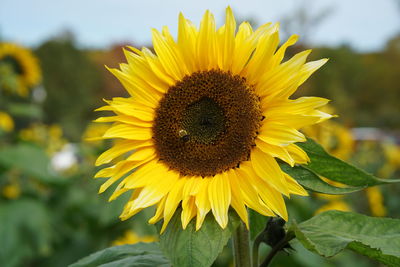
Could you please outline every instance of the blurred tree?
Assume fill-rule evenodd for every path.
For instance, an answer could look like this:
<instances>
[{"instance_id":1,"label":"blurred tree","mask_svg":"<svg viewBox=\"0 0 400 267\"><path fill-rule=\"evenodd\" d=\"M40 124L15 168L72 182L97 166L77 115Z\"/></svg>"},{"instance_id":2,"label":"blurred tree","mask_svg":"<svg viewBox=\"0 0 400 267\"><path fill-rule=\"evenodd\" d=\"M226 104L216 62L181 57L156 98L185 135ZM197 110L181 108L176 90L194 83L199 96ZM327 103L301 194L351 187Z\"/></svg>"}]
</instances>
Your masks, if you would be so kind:
<instances>
[{"instance_id":1,"label":"blurred tree","mask_svg":"<svg viewBox=\"0 0 400 267\"><path fill-rule=\"evenodd\" d=\"M127 46L132 44L119 44L114 46L109 50L97 50L88 52L89 57L97 66L100 70L102 78L101 91L100 89L101 95L98 96L98 100L103 98L108 99L118 96L127 96L126 90L122 86L116 77L109 72L105 66L112 68L119 68L119 64L126 61L123 50Z\"/></svg>"},{"instance_id":2,"label":"blurred tree","mask_svg":"<svg viewBox=\"0 0 400 267\"><path fill-rule=\"evenodd\" d=\"M99 90L101 82L99 69L91 62L83 51L77 49L74 42L71 34L67 33L58 38L46 42L39 47L36 52L40 60L43 71L43 84L47 92L47 97L44 104L45 121L49 123L60 123L65 131L67 137L74 141L80 140L81 134L87 122L92 115L94 107L100 105L98 98L95 97L95 92Z\"/></svg>"},{"instance_id":3,"label":"blurred tree","mask_svg":"<svg viewBox=\"0 0 400 267\"><path fill-rule=\"evenodd\" d=\"M300 43L304 44L308 43L308 39L310 34L312 35L316 28L333 13L334 9L332 6L326 7L322 9L317 12L311 12L313 6L313 1L308 0L299 1L298 7L294 9L294 11L285 16L280 19L281 23L282 32L285 34L283 39L287 39L291 35L295 33L301 36Z\"/></svg>"}]
</instances>

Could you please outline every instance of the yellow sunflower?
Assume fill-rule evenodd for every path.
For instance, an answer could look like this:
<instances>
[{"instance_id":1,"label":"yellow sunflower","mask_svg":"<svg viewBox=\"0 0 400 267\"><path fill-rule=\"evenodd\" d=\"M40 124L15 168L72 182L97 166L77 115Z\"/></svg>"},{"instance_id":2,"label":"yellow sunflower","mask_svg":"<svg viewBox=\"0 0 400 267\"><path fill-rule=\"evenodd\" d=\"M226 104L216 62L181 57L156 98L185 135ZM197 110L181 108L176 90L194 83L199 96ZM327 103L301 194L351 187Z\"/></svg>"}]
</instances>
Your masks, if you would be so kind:
<instances>
[{"instance_id":1,"label":"yellow sunflower","mask_svg":"<svg viewBox=\"0 0 400 267\"><path fill-rule=\"evenodd\" d=\"M282 63L286 49L299 38L295 35L278 48L279 41L278 24L266 24L254 31L248 22L243 22L236 31L236 23L231 9L227 7L225 24L217 30L213 15L207 10L198 29L180 13L177 41L172 37L166 26L160 31L152 30L155 54L148 48L124 50L128 64L121 64L119 69L110 70L121 82L131 96L127 98L114 98L98 110L115 112L115 116L98 118L97 122L114 122L101 138L114 138L118 139L113 147L99 156L95 165L106 164L126 153L124 159L98 172L95 177L110 177L101 187L100 192L104 191L114 182L121 180L109 200L115 199L124 192L131 191L131 196L121 215L121 219L126 220L148 206L157 205L156 213L148 222L153 223L163 219L162 233L178 207L182 207L181 218L183 229L196 216L196 229L200 228L206 215L211 211L220 226L226 228L228 221L228 211L231 206L248 226L247 207L267 216L279 216L286 220L288 216L283 196L308 194L292 177L280 170L277 159L282 160L291 165L308 163L309 159L304 151L293 143L307 140L298 128L323 121L332 116L316 109L326 104L328 100L316 97L302 97L294 100L288 99L310 75L325 63L326 59L305 63L310 50L302 52Z\"/></svg>"},{"instance_id":2,"label":"yellow sunflower","mask_svg":"<svg viewBox=\"0 0 400 267\"><path fill-rule=\"evenodd\" d=\"M27 96L28 92L28 89L38 84L41 80L41 71L38 62L37 58L33 55L31 51L27 49L12 43L0 43L0 63L10 64L18 77L18 85L16 89L18 94L22 96Z\"/></svg>"}]
</instances>

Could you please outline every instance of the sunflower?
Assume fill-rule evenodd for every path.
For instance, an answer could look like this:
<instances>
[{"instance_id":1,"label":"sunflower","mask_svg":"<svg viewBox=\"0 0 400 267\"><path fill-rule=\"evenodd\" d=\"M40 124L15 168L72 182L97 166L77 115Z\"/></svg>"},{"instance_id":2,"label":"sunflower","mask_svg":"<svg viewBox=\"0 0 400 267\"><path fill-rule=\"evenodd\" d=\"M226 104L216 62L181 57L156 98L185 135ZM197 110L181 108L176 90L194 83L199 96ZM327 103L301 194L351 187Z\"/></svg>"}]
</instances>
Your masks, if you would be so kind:
<instances>
[{"instance_id":1,"label":"sunflower","mask_svg":"<svg viewBox=\"0 0 400 267\"><path fill-rule=\"evenodd\" d=\"M12 43L0 43L0 63L4 63L10 65L15 73L16 73L18 78L17 81L18 84L16 89L18 94L25 97L28 93L28 89L36 85L40 82L41 78L41 71L38 62L37 58L27 49Z\"/></svg>"},{"instance_id":2,"label":"sunflower","mask_svg":"<svg viewBox=\"0 0 400 267\"><path fill-rule=\"evenodd\" d=\"M153 223L163 219L162 233L180 204L183 229L196 216L196 229L200 228L207 214L211 211L221 228L227 227L229 207L233 208L248 227L247 207L265 216L280 216L287 221L288 217L283 195L307 195L306 191L291 177L280 169L277 159L292 165L308 163L309 159L306 153L294 143L307 140L298 128L323 121L332 116L316 109L326 104L328 100L316 97L303 97L293 100L288 98L311 74L325 63L326 59L305 63L310 50L302 52L282 63L287 47L294 44L298 38L295 34L279 47L278 25L266 24L254 31L248 22L243 22L236 31L236 23L231 9L227 7L225 24L217 30L213 15L207 10L198 29L180 13L177 41L172 37L167 27L152 32L155 53L145 47L141 50L131 47L124 50L128 63L120 65L120 69L110 69L130 94L128 98L114 98L98 111L113 111L115 116L101 117L95 121L113 123L101 138L117 140L114 146L100 155L95 165L107 164L114 160L114 165L100 170L95 177L106 177L110 178L100 187L100 194L112 184L120 180L109 200L113 200L125 192L130 191L131 195L120 217L125 220L147 207L156 205L155 215L148 222Z\"/></svg>"}]
</instances>

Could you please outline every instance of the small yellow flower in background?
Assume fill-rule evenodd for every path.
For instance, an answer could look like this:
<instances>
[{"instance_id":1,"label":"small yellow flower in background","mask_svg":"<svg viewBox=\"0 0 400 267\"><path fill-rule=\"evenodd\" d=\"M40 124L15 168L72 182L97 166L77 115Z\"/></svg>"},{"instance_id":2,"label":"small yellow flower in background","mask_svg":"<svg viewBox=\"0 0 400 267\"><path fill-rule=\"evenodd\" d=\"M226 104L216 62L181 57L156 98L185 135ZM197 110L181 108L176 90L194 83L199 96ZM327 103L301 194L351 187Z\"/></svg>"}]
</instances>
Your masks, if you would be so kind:
<instances>
[{"instance_id":1,"label":"small yellow flower in background","mask_svg":"<svg viewBox=\"0 0 400 267\"><path fill-rule=\"evenodd\" d=\"M322 212L330 210L346 211L350 211L352 210L350 206L345 202L341 200L333 200L335 201L331 201L328 203L319 208L315 213L316 214L322 213Z\"/></svg>"},{"instance_id":2,"label":"small yellow flower in background","mask_svg":"<svg viewBox=\"0 0 400 267\"><path fill-rule=\"evenodd\" d=\"M52 155L58 151L59 151L66 145L67 141L63 136L62 128L58 125L47 125L40 123L33 123L28 127L19 131L19 136L22 140L32 142L40 145L45 148L47 153L50 155Z\"/></svg>"},{"instance_id":3,"label":"small yellow flower in background","mask_svg":"<svg viewBox=\"0 0 400 267\"><path fill-rule=\"evenodd\" d=\"M46 134L48 139L47 144L46 152L50 155L52 155L57 152L63 149L67 142L67 141L63 136L63 131L61 127L58 125L54 124L46 127Z\"/></svg>"},{"instance_id":4,"label":"small yellow flower in background","mask_svg":"<svg viewBox=\"0 0 400 267\"><path fill-rule=\"evenodd\" d=\"M11 116L8 114L4 112L0 111L0 131L9 132L11 132L14 128L14 122Z\"/></svg>"},{"instance_id":5,"label":"small yellow flower in background","mask_svg":"<svg viewBox=\"0 0 400 267\"><path fill-rule=\"evenodd\" d=\"M138 236L134 231L130 230L129 230L125 232L124 235L112 242L112 245L115 246L130 244L135 244L140 242L147 243L153 242L157 241L157 238L154 236Z\"/></svg>"},{"instance_id":6,"label":"small yellow flower in background","mask_svg":"<svg viewBox=\"0 0 400 267\"><path fill-rule=\"evenodd\" d=\"M380 169L379 173L381 177L385 178L389 178L392 175L398 170L400 169L400 146L397 145L393 143L391 143L387 142L383 144L383 149L386 159L384 166Z\"/></svg>"},{"instance_id":7,"label":"small yellow flower in background","mask_svg":"<svg viewBox=\"0 0 400 267\"><path fill-rule=\"evenodd\" d=\"M21 193L21 189L19 185L20 184L14 183L10 183L12 184L5 185L1 190L2 195L7 198L10 199L15 199L19 198L19 197Z\"/></svg>"},{"instance_id":8,"label":"small yellow flower in background","mask_svg":"<svg viewBox=\"0 0 400 267\"><path fill-rule=\"evenodd\" d=\"M305 136L299 131L302 127L325 121L333 116L318 109L329 101L316 97L289 98L327 59L305 62L311 50L303 51L282 63L286 49L297 41L298 36L294 35L279 47L279 25L268 23L255 30L245 21L237 29L232 10L227 8L225 25L217 29L213 15L207 10L198 28L180 14L178 36L176 41L165 26L161 32L153 30L153 42L155 53L145 47L141 50L131 47L124 51L128 64L120 64L120 69L110 69L130 94L129 98L116 97L97 110L114 112L115 116L98 118L97 122L113 122L102 138L107 139L119 138L114 146L98 157L96 165L106 164L126 153L126 158L98 172L95 177L110 177L100 188L100 193L122 178L110 199L114 199L127 191L131 191L131 197L120 216L124 221L145 208L156 205L156 212L150 223L164 219L162 233L180 204L182 208L181 217L183 229L196 216L196 230L201 227L206 216L210 211L219 225L224 229L228 222L228 211L231 206L248 226L247 207L267 216L279 216L286 220L288 216L283 196L308 194L296 181L281 170L276 160L280 159L291 165L308 163L309 159L306 153L294 143L306 141Z\"/></svg>"},{"instance_id":9,"label":"small yellow flower in background","mask_svg":"<svg viewBox=\"0 0 400 267\"><path fill-rule=\"evenodd\" d=\"M53 125L55 124L48 126L48 136L52 139L58 139L62 138L63 134L62 128L58 125Z\"/></svg>"},{"instance_id":10,"label":"small yellow flower in background","mask_svg":"<svg viewBox=\"0 0 400 267\"><path fill-rule=\"evenodd\" d=\"M24 97L28 95L29 89L39 84L41 80L41 71L38 62L37 58L33 55L31 51L18 45L11 43L0 43L0 63L9 65L12 67L18 78L17 92L16 93Z\"/></svg>"},{"instance_id":11,"label":"small yellow flower in background","mask_svg":"<svg viewBox=\"0 0 400 267\"><path fill-rule=\"evenodd\" d=\"M384 199L379 187L374 186L376 187L370 187L366 189L365 190L368 199L369 205L371 212L372 215L378 217L382 217L386 216L387 212L385 207L384 204Z\"/></svg>"}]
</instances>

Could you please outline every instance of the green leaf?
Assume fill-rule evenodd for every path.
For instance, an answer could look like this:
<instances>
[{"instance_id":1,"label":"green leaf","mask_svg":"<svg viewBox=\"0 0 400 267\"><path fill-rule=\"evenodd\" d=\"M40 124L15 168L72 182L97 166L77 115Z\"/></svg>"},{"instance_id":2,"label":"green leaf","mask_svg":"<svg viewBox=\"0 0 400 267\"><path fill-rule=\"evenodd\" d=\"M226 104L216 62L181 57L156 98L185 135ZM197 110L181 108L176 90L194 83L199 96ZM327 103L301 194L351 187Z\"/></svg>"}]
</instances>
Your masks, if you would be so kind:
<instances>
[{"instance_id":1,"label":"green leaf","mask_svg":"<svg viewBox=\"0 0 400 267\"><path fill-rule=\"evenodd\" d=\"M111 247L105 249L94 253L69 266L72 267L89 267L93 266L112 267L136 267L171 266L167 259L165 258L160 250L158 243L138 243L131 245L126 245Z\"/></svg>"},{"instance_id":2,"label":"green leaf","mask_svg":"<svg viewBox=\"0 0 400 267\"><path fill-rule=\"evenodd\" d=\"M51 249L51 242L53 235L50 215L43 203L33 199L19 199L9 202L0 203L0 216L1 220L0 227L0 262L5 266L21 266L23 261L35 255L48 256Z\"/></svg>"},{"instance_id":3,"label":"green leaf","mask_svg":"<svg viewBox=\"0 0 400 267\"><path fill-rule=\"evenodd\" d=\"M304 247L325 257L330 257L335 255L344 249L347 248L358 253L379 261L390 266L400 266L400 220L398 219L371 217L355 213L338 211L327 211L297 225L293 224L288 230L293 230L298 240L302 243Z\"/></svg>"},{"instance_id":4,"label":"green leaf","mask_svg":"<svg viewBox=\"0 0 400 267\"><path fill-rule=\"evenodd\" d=\"M328 154L321 146L311 139L307 139L307 142L301 143L295 143L307 153L310 158L311 162L304 166L303 167L331 180L339 182L350 186L361 187L400 182L400 179L381 179L369 174L362 170Z\"/></svg>"},{"instance_id":5,"label":"green leaf","mask_svg":"<svg viewBox=\"0 0 400 267\"><path fill-rule=\"evenodd\" d=\"M196 231L195 228L195 222L193 219L184 231L182 228L180 216L181 212L177 210L168 225L165 232L160 237L160 246L166 256L170 259L173 266L185 267L188 266L196 266L200 267L205 266L210 266L215 260L225 246L232 235L233 232L239 224L239 220L235 213L230 213L228 226L224 229L219 226L210 212L206 217L200 230ZM160 228L160 224L157 226Z\"/></svg>"},{"instance_id":6,"label":"green leaf","mask_svg":"<svg viewBox=\"0 0 400 267\"><path fill-rule=\"evenodd\" d=\"M312 171L301 166L297 166L291 167L285 163L279 163L282 170L291 176L295 179L304 187L309 190L320 193L331 194L345 194L354 192L359 191L365 188L367 186L351 187L342 188L333 186L323 180L316 174Z\"/></svg>"},{"instance_id":7,"label":"green leaf","mask_svg":"<svg viewBox=\"0 0 400 267\"><path fill-rule=\"evenodd\" d=\"M51 170L50 160L46 153L39 147L27 144L21 144L14 146L10 146L0 149L0 166L7 168L14 168L18 170L23 174L33 177L43 182L53 184L57 184L66 181L66 179L58 176Z\"/></svg>"}]
</instances>

